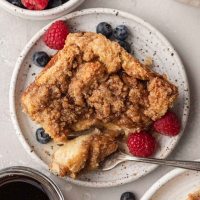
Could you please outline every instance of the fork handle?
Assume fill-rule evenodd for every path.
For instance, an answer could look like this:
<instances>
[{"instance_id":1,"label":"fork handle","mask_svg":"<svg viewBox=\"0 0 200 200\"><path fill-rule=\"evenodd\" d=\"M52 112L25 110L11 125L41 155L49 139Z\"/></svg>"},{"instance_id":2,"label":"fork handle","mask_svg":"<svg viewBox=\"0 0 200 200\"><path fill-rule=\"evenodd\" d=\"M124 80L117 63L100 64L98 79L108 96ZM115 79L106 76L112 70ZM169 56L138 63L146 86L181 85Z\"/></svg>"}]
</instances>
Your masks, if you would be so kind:
<instances>
[{"instance_id":1,"label":"fork handle","mask_svg":"<svg viewBox=\"0 0 200 200\"><path fill-rule=\"evenodd\" d=\"M141 162L155 164L169 166L181 168L186 169L200 171L200 162L196 161L191 161L175 160L162 159L150 158L140 158L136 159L130 156L130 160L136 161L139 162Z\"/></svg>"}]
</instances>

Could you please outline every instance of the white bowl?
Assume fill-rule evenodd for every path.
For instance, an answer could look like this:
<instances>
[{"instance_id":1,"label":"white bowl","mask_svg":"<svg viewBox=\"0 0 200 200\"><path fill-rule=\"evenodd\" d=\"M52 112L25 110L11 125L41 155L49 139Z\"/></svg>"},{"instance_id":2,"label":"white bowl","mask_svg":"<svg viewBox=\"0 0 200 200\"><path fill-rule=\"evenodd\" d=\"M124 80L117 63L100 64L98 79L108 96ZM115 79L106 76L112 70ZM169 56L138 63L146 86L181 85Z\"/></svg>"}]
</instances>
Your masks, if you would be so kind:
<instances>
[{"instance_id":1,"label":"white bowl","mask_svg":"<svg viewBox=\"0 0 200 200\"><path fill-rule=\"evenodd\" d=\"M200 171L188 170L178 168L169 172L153 184L140 200L166 200L170 199L177 200L183 199L183 200L187 199L188 194L194 192L199 191L200 187ZM196 160L199 161L200 161L200 160Z\"/></svg>"},{"instance_id":2,"label":"white bowl","mask_svg":"<svg viewBox=\"0 0 200 200\"><path fill-rule=\"evenodd\" d=\"M72 11L73 10L85 1L83 0L70 0L62 5L51 9L43 10L39 11L24 9L13 5L6 0L0 0L0 7L4 8L6 10L10 13L16 16L17 16L28 19L37 20L45 20L57 18Z\"/></svg>"}]
</instances>

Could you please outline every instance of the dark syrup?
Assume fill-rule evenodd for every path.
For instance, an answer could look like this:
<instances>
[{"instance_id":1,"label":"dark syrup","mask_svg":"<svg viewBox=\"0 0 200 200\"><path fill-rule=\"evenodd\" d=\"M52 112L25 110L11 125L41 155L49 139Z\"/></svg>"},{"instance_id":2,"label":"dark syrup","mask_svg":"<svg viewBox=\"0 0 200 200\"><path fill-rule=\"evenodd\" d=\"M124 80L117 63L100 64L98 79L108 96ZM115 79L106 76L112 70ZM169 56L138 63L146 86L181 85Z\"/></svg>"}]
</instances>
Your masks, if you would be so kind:
<instances>
[{"instance_id":1,"label":"dark syrup","mask_svg":"<svg viewBox=\"0 0 200 200\"><path fill-rule=\"evenodd\" d=\"M41 185L41 184L34 180L27 178L29 179L23 178L24 179L16 178L14 180L10 180L6 181L5 182L0 184L0 200L50 200L48 196Z\"/></svg>"}]
</instances>

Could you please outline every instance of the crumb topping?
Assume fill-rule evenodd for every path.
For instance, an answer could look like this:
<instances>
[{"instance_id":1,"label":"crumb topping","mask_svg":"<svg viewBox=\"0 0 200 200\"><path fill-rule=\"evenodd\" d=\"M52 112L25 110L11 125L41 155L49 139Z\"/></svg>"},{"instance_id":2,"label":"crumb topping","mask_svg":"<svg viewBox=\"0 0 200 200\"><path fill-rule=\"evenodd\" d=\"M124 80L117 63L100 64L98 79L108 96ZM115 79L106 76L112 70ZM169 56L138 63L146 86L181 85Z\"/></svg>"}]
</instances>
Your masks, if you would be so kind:
<instances>
[{"instance_id":1,"label":"crumb topping","mask_svg":"<svg viewBox=\"0 0 200 200\"><path fill-rule=\"evenodd\" d=\"M36 78L34 82L25 91L22 96L22 106L25 112L35 121L41 124L54 140L64 140L69 132L74 131L75 127L84 128L99 123L112 123L122 127L140 129L146 128L152 121L157 119L164 115L168 109L172 106L177 97L178 93L177 87L172 84L164 77L154 72L128 53L115 42L109 40L100 34L92 33L76 33L68 35L64 49L60 51L56 54L45 68ZM83 127L80 125L83 121L87 121Z\"/></svg>"}]
</instances>

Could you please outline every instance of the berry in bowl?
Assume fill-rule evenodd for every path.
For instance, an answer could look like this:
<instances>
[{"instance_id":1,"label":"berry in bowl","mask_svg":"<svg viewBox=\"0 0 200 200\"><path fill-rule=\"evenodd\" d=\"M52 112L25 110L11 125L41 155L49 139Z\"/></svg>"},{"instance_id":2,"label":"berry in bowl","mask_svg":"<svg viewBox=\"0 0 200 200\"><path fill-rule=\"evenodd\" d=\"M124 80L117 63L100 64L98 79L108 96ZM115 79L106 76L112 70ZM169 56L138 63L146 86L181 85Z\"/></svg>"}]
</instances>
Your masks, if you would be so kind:
<instances>
[{"instance_id":1,"label":"berry in bowl","mask_svg":"<svg viewBox=\"0 0 200 200\"><path fill-rule=\"evenodd\" d=\"M24 18L36 20L44 20L53 19L61 16L73 10L77 7L82 3L85 1L83 0L2 0L1 4L0 5L1 6L6 10L12 14Z\"/></svg>"}]
</instances>

